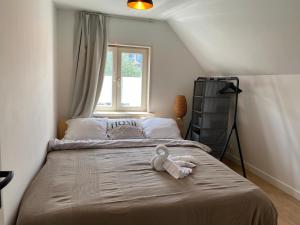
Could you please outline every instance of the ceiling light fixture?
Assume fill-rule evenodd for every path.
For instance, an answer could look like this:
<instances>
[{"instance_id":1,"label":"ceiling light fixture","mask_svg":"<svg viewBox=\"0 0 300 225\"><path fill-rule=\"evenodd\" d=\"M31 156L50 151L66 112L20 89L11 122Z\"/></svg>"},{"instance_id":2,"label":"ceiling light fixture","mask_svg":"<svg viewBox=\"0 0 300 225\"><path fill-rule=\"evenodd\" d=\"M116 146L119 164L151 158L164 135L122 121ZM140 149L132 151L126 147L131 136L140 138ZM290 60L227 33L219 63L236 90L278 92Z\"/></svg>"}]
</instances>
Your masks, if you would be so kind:
<instances>
[{"instance_id":1,"label":"ceiling light fixture","mask_svg":"<svg viewBox=\"0 0 300 225\"><path fill-rule=\"evenodd\" d=\"M128 7L139 10L145 10L149 9L153 7L153 3L152 0L128 0L128 4L127 2Z\"/></svg>"}]
</instances>

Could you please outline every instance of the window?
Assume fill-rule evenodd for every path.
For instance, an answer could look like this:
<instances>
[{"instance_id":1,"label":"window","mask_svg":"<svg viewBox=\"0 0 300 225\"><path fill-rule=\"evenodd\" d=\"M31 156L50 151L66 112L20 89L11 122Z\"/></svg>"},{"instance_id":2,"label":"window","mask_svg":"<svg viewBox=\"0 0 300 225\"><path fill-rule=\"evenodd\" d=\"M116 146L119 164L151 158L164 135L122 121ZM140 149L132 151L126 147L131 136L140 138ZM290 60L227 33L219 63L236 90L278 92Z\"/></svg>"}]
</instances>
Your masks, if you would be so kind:
<instances>
[{"instance_id":1,"label":"window","mask_svg":"<svg viewBox=\"0 0 300 225\"><path fill-rule=\"evenodd\" d=\"M99 111L119 111L146 112L148 103L148 84L149 74L148 70L149 66L149 48L120 46L111 46L108 48L104 79L100 97L98 103L96 110Z\"/></svg>"}]
</instances>

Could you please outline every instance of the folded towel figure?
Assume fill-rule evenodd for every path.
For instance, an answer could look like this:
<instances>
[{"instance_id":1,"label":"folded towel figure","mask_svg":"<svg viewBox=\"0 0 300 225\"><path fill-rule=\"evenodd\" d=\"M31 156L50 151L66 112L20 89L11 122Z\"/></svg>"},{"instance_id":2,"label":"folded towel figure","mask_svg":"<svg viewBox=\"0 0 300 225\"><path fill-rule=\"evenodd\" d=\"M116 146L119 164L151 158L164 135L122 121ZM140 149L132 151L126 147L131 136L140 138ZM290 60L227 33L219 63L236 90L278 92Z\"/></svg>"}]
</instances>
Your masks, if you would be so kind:
<instances>
[{"instance_id":1,"label":"folded towel figure","mask_svg":"<svg viewBox=\"0 0 300 225\"><path fill-rule=\"evenodd\" d=\"M152 158L151 163L152 168L157 171L166 171L172 176L176 179L180 179L185 177L192 173L192 168L196 166L193 162L197 161L191 156L183 156L173 157L169 155L169 152L167 147L163 145L158 145L156 148L156 152L157 154ZM183 160L186 159L187 161Z\"/></svg>"},{"instance_id":2,"label":"folded towel figure","mask_svg":"<svg viewBox=\"0 0 300 225\"><path fill-rule=\"evenodd\" d=\"M192 156L188 155L184 156L169 156L170 159L174 161L177 165L184 167L192 168L196 167L196 163L197 163L196 159Z\"/></svg>"},{"instance_id":3,"label":"folded towel figure","mask_svg":"<svg viewBox=\"0 0 300 225\"><path fill-rule=\"evenodd\" d=\"M168 157L168 159L169 159L179 166L182 167L193 168L197 166L193 163L181 160L173 160L172 157Z\"/></svg>"},{"instance_id":4,"label":"folded towel figure","mask_svg":"<svg viewBox=\"0 0 300 225\"><path fill-rule=\"evenodd\" d=\"M177 161L183 161L192 163L196 166L193 167L197 166L194 164L197 164L197 161L193 156L189 155L186 155L182 156L171 156L172 160Z\"/></svg>"}]
</instances>

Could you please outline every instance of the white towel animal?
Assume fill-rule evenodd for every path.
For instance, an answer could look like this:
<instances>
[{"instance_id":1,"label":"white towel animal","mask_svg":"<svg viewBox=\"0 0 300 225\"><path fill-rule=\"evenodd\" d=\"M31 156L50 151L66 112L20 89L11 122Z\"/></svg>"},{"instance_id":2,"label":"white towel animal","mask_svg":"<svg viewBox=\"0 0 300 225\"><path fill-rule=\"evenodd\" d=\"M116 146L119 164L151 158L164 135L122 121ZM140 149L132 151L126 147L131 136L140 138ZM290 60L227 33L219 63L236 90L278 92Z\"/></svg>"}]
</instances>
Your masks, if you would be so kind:
<instances>
[{"instance_id":1,"label":"white towel animal","mask_svg":"<svg viewBox=\"0 0 300 225\"><path fill-rule=\"evenodd\" d=\"M196 165L190 162L182 160L186 158L177 157L173 157L169 155L169 152L167 147L163 145L158 145L156 148L156 152L157 154L152 158L151 163L152 168L157 171L166 171L172 176L176 179L180 179L185 177L192 173L192 169L190 169L196 166ZM189 161L196 161L190 155L190 158L186 157Z\"/></svg>"},{"instance_id":2,"label":"white towel animal","mask_svg":"<svg viewBox=\"0 0 300 225\"><path fill-rule=\"evenodd\" d=\"M191 168L197 167L196 166L197 161L196 160L193 156L186 155L184 156L170 156L168 157L172 160L178 165L182 167L186 167Z\"/></svg>"}]
</instances>

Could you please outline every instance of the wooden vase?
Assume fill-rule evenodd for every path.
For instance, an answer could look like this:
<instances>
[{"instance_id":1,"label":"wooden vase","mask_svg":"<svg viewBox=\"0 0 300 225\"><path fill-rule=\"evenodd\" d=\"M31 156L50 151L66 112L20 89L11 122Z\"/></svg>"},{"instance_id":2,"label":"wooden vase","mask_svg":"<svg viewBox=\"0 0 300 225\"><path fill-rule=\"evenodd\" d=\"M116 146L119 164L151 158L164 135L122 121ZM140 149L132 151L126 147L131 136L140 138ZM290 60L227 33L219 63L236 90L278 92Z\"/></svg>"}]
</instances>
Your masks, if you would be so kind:
<instances>
[{"instance_id":1,"label":"wooden vase","mask_svg":"<svg viewBox=\"0 0 300 225\"><path fill-rule=\"evenodd\" d=\"M176 118L180 118L181 119L186 115L187 111L187 102L185 96L181 95L177 95L175 98L175 102L173 108L173 110L175 114Z\"/></svg>"}]
</instances>

